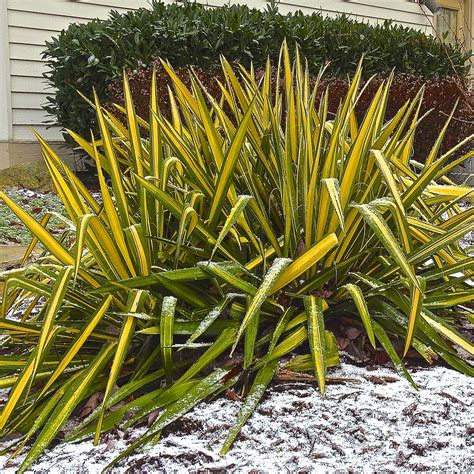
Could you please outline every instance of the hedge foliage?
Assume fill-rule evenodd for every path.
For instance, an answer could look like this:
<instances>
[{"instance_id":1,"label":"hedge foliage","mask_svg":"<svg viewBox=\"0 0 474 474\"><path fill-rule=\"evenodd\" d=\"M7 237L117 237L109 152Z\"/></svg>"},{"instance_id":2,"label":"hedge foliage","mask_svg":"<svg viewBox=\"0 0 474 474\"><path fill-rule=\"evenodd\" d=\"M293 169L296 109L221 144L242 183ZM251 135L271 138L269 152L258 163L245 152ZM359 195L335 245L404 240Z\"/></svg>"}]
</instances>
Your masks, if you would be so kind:
<instances>
[{"instance_id":1,"label":"hedge foliage","mask_svg":"<svg viewBox=\"0 0 474 474\"><path fill-rule=\"evenodd\" d=\"M57 92L45 108L61 126L86 134L96 128L94 113L75 91L78 90L90 98L94 87L100 99L106 103L110 83L120 76L123 69L134 70L148 65L158 57L166 58L174 67L193 65L205 68L217 62L220 55L224 54L231 61L237 61L248 67L252 61L255 67L262 66L268 56L274 61L278 58L279 48L285 37L290 47L299 43L303 57L308 58L310 71L315 72L330 60L329 74L340 76L353 73L361 56L365 54L364 71L366 76L395 69L399 72L420 75L424 77L436 75L464 74L466 55L455 46L443 45L436 39L412 29L388 23L372 26L341 16L335 19L326 18L319 14L304 15L300 12L283 15L273 8L263 11L237 5L209 9L197 4L188 3L181 5L153 2L151 9L141 9L123 14L112 12L108 20L94 20L85 24L74 24L48 43L44 56L48 61L49 68L45 76Z\"/></svg>"},{"instance_id":2,"label":"hedge foliage","mask_svg":"<svg viewBox=\"0 0 474 474\"><path fill-rule=\"evenodd\" d=\"M446 124L447 119L454 110L453 116L447 129L440 151L444 153L451 149L460 141L474 134L474 125L473 98L468 86L467 80L454 76L424 78L411 74L395 74L388 98L386 116L390 120L402 108L407 100L414 100L420 89L424 89L423 100L420 106L420 117L424 117L417 128L413 145L413 159L422 161L426 154L433 146ZM172 85L172 80L159 61L155 61L149 67L141 68L127 74L128 79L137 114L146 121L149 114L151 83L154 69L157 75L156 88L161 112L166 118L171 119L169 89ZM344 78L322 75L316 101L316 108L324 91L329 88L328 111L335 114L338 107L348 92L349 82ZM224 83L225 79L219 66L212 65L207 68L193 68L193 72L211 96L219 102L222 95L219 83ZM382 73L374 76L363 83L364 87L355 109L358 120L362 120L367 111L374 96L383 81L387 79L387 75ZM123 90L123 78L118 78L110 87L107 93L110 108L114 109L112 104L125 105ZM175 68L178 77L187 87L191 87L191 75L187 67ZM453 159L469 151L473 144L469 143L453 155ZM259 67L254 69L256 78L260 80L266 69ZM277 85L276 69L272 69L272 86L274 91ZM314 75L309 78L313 87L318 77Z\"/></svg>"}]
</instances>

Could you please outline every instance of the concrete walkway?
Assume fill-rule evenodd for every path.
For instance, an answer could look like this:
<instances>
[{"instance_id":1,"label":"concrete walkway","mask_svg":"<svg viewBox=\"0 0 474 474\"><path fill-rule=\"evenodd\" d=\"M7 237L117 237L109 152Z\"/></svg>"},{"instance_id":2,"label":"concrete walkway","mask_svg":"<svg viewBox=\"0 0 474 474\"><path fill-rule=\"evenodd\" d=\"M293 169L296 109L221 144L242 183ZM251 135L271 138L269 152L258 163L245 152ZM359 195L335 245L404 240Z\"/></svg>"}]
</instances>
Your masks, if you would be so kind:
<instances>
[{"instance_id":1,"label":"concrete walkway","mask_svg":"<svg viewBox=\"0 0 474 474\"><path fill-rule=\"evenodd\" d=\"M0 245L0 272L13 268L19 265L26 251L27 246L21 245ZM0 301L1 303L4 285L5 284L0 280Z\"/></svg>"},{"instance_id":2,"label":"concrete walkway","mask_svg":"<svg viewBox=\"0 0 474 474\"><path fill-rule=\"evenodd\" d=\"M25 253L27 246L19 245L0 245L0 271L4 271L13 268L18 265L19 265Z\"/></svg>"}]
</instances>

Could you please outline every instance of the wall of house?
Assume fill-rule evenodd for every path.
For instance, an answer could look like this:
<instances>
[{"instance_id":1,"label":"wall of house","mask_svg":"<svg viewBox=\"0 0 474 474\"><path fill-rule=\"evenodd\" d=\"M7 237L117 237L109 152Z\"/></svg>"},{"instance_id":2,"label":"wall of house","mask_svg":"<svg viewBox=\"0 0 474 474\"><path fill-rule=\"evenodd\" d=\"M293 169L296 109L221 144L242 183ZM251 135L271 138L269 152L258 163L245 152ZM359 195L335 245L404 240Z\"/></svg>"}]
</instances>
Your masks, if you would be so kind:
<instances>
[{"instance_id":1,"label":"wall of house","mask_svg":"<svg viewBox=\"0 0 474 474\"><path fill-rule=\"evenodd\" d=\"M58 128L48 129L44 122L47 118L41 107L53 92L44 81L42 75L45 70L45 63L41 56L45 42L67 27L71 22L86 22L94 18L106 18L111 6L99 5L100 0L93 3L89 2L67 2L63 0L7 0L8 39L9 51L11 120L12 126L11 134L9 138L15 141L31 139L31 126L49 140L61 138ZM108 4L115 3L114 8L120 10L119 6L127 4L146 6L146 1L135 1L117 0Z\"/></svg>"},{"instance_id":2,"label":"wall of house","mask_svg":"<svg viewBox=\"0 0 474 474\"><path fill-rule=\"evenodd\" d=\"M45 122L50 119L41 108L48 96L54 93L44 81L42 74L45 70L45 63L41 56L45 42L73 22L86 22L94 18L106 18L111 9L122 11L149 6L149 0L0 0L0 69L1 73L0 90L0 169L8 166L15 162L28 160L28 153L24 143L33 142L32 127L51 142L63 139L58 127L49 128ZM320 11L330 16L334 16L343 13L353 16L363 21L374 23L390 19L426 32L431 32L430 14L416 3L410 0L281 0L278 5L281 12L285 13L299 9L306 13ZM264 9L268 4L268 0L239 0L253 7ZM201 0L213 7L223 6L229 0ZM31 156L32 160L38 158L37 149Z\"/></svg>"}]
</instances>

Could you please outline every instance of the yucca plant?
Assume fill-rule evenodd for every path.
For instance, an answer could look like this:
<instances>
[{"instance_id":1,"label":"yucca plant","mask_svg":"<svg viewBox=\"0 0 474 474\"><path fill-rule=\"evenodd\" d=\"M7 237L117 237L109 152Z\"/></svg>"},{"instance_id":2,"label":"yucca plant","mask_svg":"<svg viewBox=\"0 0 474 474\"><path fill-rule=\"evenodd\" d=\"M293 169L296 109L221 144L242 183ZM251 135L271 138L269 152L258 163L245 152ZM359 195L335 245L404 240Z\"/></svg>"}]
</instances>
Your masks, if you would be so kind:
<instances>
[{"instance_id":1,"label":"yucca plant","mask_svg":"<svg viewBox=\"0 0 474 474\"><path fill-rule=\"evenodd\" d=\"M158 417L122 456L141 445L159 440L161 430L206 398L232 387L244 396L242 408L221 449L226 453L277 371L310 372L324 394L327 368L338 364L338 351L334 334L343 319L364 331L365 344L386 352L398 370L415 386L401 359L412 349L430 363L439 357L461 372L474 375L466 353L474 354L474 346L456 329L474 295L470 283L474 262L458 242L473 228L474 210L462 208L460 202L471 197L472 189L454 184L444 175L473 152L447 165L449 157L469 140L439 157L439 148L449 121L421 167L411 152L423 91L388 121L383 120L391 79L381 85L360 124L353 113L360 92L361 66L353 78L349 91L334 117L327 114L328 93L316 104L317 86L310 86L308 71L297 52L293 64L284 44L278 66L277 86L272 90L271 67L259 82L251 70L234 70L223 58L222 100L213 100L195 77L188 91L167 63L163 63L173 81L171 121L161 116L153 79L148 121L136 116L126 77L124 83L126 105L115 114L93 101L101 137L82 138L70 130L69 134L96 162L102 199L95 199L40 136L44 158L67 212L63 235L57 239L47 230L47 218L39 223L2 193L2 199L35 236L24 258L40 243L44 251L34 263L5 274L1 327L4 355L0 359L0 387L12 387L0 417L1 434L20 432L13 455L33 443L19 471L29 468L83 402L102 391L103 402L66 435L69 442L90 437L97 443L101 434L122 423L125 428L147 420L149 413L158 412ZM392 343L404 340L401 351Z\"/></svg>"}]
</instances>

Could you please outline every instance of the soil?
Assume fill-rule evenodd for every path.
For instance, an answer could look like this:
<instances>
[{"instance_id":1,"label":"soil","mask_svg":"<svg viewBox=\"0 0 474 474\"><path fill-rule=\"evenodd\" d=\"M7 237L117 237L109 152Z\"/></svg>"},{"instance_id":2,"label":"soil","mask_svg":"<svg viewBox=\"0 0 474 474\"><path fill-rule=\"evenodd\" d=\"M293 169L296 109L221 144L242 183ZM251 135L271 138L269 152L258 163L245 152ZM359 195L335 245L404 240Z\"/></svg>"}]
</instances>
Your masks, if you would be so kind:
<instances>
[{"instance_id":1,"label":"soil","mask_svg":"<svg viewBox=\"0 0 474 474\"><path fill-rule=\"evenodd\" d=\"M415 371L412 375L421 388L417 391L390 368L367 369L344 363L338 368L330 371L326 396L322 397L312 383L294 382L274 383L226 456L220 458L219 451L241 405L239 399L229 394L199 405L164 433L159 442L133 454L116 465L112 472L120 473L171 472L243 472L248 473L301 472L360 472L395 473L414 472L465 473L474 471L474 385L469 377L440 366ZM91 440L69 445L60 444L45 453L31 472L38 473L98 473L126 447L145 431L145 427L124 432L120 430L104 435L99 446L94 447ZM6 456L0 458L3 473L12 474L18 467L24 454L5 467Z\"/></svg>"}]
</instances>

